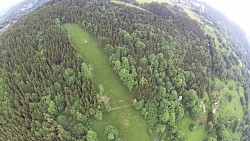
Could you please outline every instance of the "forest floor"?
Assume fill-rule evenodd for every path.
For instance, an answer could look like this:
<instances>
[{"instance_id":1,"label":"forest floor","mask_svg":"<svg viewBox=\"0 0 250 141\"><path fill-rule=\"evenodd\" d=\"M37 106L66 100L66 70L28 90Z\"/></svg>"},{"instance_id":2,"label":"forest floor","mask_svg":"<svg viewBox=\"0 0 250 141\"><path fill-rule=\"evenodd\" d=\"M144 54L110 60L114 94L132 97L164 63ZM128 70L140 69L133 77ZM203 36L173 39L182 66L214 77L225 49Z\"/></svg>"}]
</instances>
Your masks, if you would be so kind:
<instances>
[{"instance_id":1,"label":"forest floor","mask_svg":"<svg viewBox=\"0 0 250 141\"><path fill-rule=\"evenodd\" d=\"M132 104L132 99L129 91L125 85L122 82L119 77L112 68L108 61L108 57L105 53L104 49L100 48L98 40L92 36L86 31L76 24L66 24L62 26L67 30L67 31L72 43L73 47L77 49L77 53L81 55L85 63L92 66L93 68L92 72L94 76L93 81L94 87L97 92L100 84L104 87L104 95L110 98L109 103L112 109L116 109L109 112L104 112L104 117L102 121L95 121L92 127L97 133L100 141L105 141L107 140L104 134L105 127L110 124L117 128L119 132L119 137L126 141L137 141L141 140L146 141L152 140L147 132L147 126L146 122L140 114L133 106L127 106Z\"/></svg>"}]
</instances>

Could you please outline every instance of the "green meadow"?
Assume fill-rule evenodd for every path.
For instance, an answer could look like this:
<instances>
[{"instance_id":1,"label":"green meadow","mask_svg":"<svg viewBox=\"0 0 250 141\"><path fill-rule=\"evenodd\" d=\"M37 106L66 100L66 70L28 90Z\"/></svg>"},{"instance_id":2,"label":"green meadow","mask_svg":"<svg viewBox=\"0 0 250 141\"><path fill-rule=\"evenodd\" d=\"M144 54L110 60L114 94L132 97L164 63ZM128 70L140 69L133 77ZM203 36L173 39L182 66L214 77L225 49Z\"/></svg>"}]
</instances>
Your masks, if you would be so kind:
<instances>
[{"instance_id":1,"label":"green meadow","mask_svg":"<svg viewBox=\"0 0 250 141\"><path fill-rule=\"evenodd\" d=\"M91 127L97 132L99 140L103 141L107 140L104 134L105 127L110 124L114 126L118 129L119 133L119 137L126 141L150 141L151 139L147 131L147 125L145 121L138 111L136 111L132 105L132 99L130 93L128 89L122 82L119 77L112 68L108 61L108 57L105 53L104 49L100 48L98 40L89 34L86 30L82 29L79 25L75 24L67 24L63 25L66 30L73 46L82 57L85 63L93 67L93 83L96 91L98 91L98 86L102 85L104 89L104 94L110 98L109 104L113 110L104 113L104 117L102 121L94 121L94 125Z\"/></svg>"},{"instance_id":2,"label":"green meadow","mask_svg":"<svg viewBox=\"0 0 250 141\"><path fill-rule=\"evenodd\" d=\"M208 135L207 134L205 130L205 125L200 125L196 122L198 121L193 120L189 114L190 113L185 113L185 115L181 120L179 124L179 129L184 132L184 139L187 141L202 141L206 139ZM192 124L196 125L195 126L194 130L192 131L190 131L189 126Z\"/></svg>"}]
</instances>

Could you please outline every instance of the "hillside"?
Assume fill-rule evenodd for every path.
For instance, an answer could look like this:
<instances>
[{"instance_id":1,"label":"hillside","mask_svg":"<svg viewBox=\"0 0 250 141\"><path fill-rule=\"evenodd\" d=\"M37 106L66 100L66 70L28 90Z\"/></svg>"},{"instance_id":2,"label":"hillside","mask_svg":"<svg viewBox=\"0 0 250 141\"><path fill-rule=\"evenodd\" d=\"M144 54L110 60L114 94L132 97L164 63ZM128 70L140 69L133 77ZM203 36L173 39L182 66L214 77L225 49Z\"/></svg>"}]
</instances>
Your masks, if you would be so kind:
<instances>
[{"instance_id":1,"label":"hillside","mask_svg":"<svg viewBox=\"0 0 250 141\"><path fill-rule=\"evenodd\" d=\"M0 17L0 31L7 26L13 24L13 22L14 22L26 14L40 6L45 3L49 1L50 0L24 0L23 2L19 3L8 10L4 15Z\"/></svg>"},{"instance_id":2,"label":"hillside","mask_svg":"<svg viewBox=\"0 0 250 141\"><path fill-rule=\"evenodd\" d=\"M51 0L44 5L30 12L18 20L0 34L0 72L0 140L77 140L98 141L113 140L136 141L140 140L149 141L182 141L187 140L196 141L209 140L228 141L235 140L248 141L250 133L250 116L249 111L250 79L249 46L244 39L240 38L243 34L232 24L226 25L211 13L209 18L193 9L182 4L171 1L164 3L152 1L146 4L144 0L130 0ZM214 12L212 8L205 5L209 13ZM223 24L216 26L207 21Z\"/></svg>"}]
</instances>

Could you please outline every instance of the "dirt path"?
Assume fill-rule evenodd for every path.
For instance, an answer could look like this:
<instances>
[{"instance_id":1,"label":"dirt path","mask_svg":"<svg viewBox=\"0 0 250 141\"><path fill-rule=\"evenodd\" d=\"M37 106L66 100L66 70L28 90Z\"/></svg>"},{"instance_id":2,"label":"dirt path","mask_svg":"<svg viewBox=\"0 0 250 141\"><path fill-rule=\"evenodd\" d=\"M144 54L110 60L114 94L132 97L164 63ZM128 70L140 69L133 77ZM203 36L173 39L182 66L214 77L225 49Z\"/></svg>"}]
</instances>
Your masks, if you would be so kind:
<instances>
[{"instance_id":1,"label":"dirt path","mask_svg":"<svg viewBox=\"0 0 250 141\"><path fill-rule=\"evenodd\" d=\"M158 139L157 135L156 137L153 138L153 141L157 141Z\"/></svg>"},{"instance_id":2,"label":"dirt path","mask_svg":"<svg viewBox=\"0 0 250 141\"><path fill-rule=\"evenodd\" d=\"M130 107L132 105L126 105L128 106L115 107L110 109L110 111L112 111L126 108Z\"/></svg>"},{"instance_id":3,"label":"dirt path","mask_svg":"<svg viewBox=\"0 0 250 141\"><path fill-rule=\"evenodd\" d=\"M204 115L197 119L197 121L200 125L200 123L204 123L207 122L208 117L208 113L205 113Z\"/></svg>"}]
</instances>

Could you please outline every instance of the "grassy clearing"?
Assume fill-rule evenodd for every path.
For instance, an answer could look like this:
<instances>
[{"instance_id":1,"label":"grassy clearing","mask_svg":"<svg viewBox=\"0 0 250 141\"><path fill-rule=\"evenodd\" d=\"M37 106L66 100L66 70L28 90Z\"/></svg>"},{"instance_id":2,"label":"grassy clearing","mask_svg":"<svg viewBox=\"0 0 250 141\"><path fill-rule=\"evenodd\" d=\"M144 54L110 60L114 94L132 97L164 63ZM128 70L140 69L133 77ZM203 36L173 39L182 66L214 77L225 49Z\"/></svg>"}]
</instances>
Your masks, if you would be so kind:
<instances>
[{"instance_id":1,"label":"grassy clearing","mask_svg":"<svg viewBox=\"0 0 250 141\"><path fill-rule=\"evenodd\" d=\"M192 19L201 23L203 23L201 19L197 16L197 14L190 10L185 7L181 6L184 10L185 14L186 12L188 16L192 18L190 19ZM179 4L179 6L180 6L180 5Z\"/></svg>"},{"instance_id":2,"label":"grassy clearing","mask_svg":"<svg viewBox=\"0 0 250 141\"><path fill-rule=\"evenodd\" d=\"M130 7L137 8L137 9L145 11L146 10L138 6L134 5L130 3L122 2L124 1L115 0L111 0L110 2L118 4L123 4Z\"/></svg>"},{"instance_id":3,"label":"grassy clearing","mask_svg":"<svg viewBox=\"0 0 250 141\"><path fill-rule=\"evenodd\" d=\"M170 3L170 0L136 0L137 2L142 3L148 2L148 3L152 2L156 2L163 3L161 2Z\"/></svg>"},{"instance_id":4,"label":"grassy clearing","mask_svg":"<svg viewBox=\"0 0 250 141\"><path fill-rule=\"evenodd\" d=\"M221 48L219 47L221 44L218 39L215 33L215 29L212 27L204 23L203 29L205 33L206 34L210 35L213 39L214 38L215 45L217 50L222 51L220 52L224 52L227 50L225 48Z\"/></svg>"},{"instance_id":5,"label":"grassy clearing","mask_svg":"<svg viewBox=\"0 0 250 141\"><path fill-rule=\"evenodd\" d=\"M184 140L189 141L200 141L205 140L208 136L205 130L205 126L203 125L201 125L197 124L197 122L193 120L189 114L187 112L184 117L182 119L179 125L179 129L183 131L184 133ZM192 131L189 130L189 126L192 124L196 125L194 130Z\"/></svg>"},{"instance_id":6,"label":"grassy clearing","mask_svg":"<svg viewBox=\"0 0 250 141\"><path fill-rule=\"evenodd\" d=\"M220 93L219 94L221 98L220 105L217 111L217 112L220 116L225 118L228 119L233 119L231 118L236 117L242 120L244 116L244 113L243 108L240 101L240 95L237 90L224 90ZM232 101L230 102L228 102L228 96L231 95L232 97Z\"/></svg>"},{"instance_id":7,"label":"grassy clearing","mask_svg":"<svg viewBox=\"0 0 250 141\"><path fill-rule=\"evenodd\" d=\"M240 100L240 96L244 96L244 89L241 87L237 86L237 82L236 82L232 80L228 80L227 83L224 81L222 81L217 78L216 77L212 83L216 86L214 91L212 93L218 96L220 100L219 105L216 112L217 116L222 117L226 120L229 120L235 117L241 120L243 119L244 115L243 107L242 106ZM213 135L208 135L205 130L205 125L200 125L194 120L191 117L188 113L185 113L185 115L181 121L178 128L184 132L184 138L185 140L194 141L201 141L206 139L210 136L212 136ZM233 133L231 129L228 129L228 131L233 138L238 139L242 136L240 132ZM204 98L207 111L207 109L212 110L210 105L214 103L210 103L209 97L206 95ZM194 130L192 131L189 130L189 126L192 124L196 125ZM228 98L231 94L232 98L231 102L228 102Z\"/></svg>"},{"instance_id":8,"label":"grassy clearing","mask_svg":"<svg viewBox=\"0 0 250 141\"><path fill-rule=\"evenodd\" d=\"M65 24L64 27L66 28L69 35L72 43L75 48L76 48L78 53L83 57L84 62L93 67L93 71L94 77L93 82L96 90L98 90L98 87L100 83L104 88L104 94L110 97L110 103L111 107L120 107L122 106L131 104L131 99L129 95L129 92L125 85L121 82L119 76L116 75L108 61L108 58L104 52L105 51L100 48L99 49L99 45L98 41L87 32L79 27L78 25L74 24ZM122 100L124 101L122 102L118 102Z\"/></svg>"},{"instance_id":9,"label":"grassy clearing","mask_svg":"<svg viewBox=\"0 0 250 141\"><path fill-rule=\"evenodd\" d=\"M99 84L103 86L105 91L105 95L109 96L110 100L110 104L112 108L121 107L131 105L132 102L129 91L116 74L108 62L108 59L103 49L99 47L98 41L92 36L78 25L76 24L66 24L63 26L66 30L71 40L72 45L76 48L78 53L83 57L85 63L92 66L94 68L93 72L94 76L93 83L97 91ZM135 140L151 141L150 137L147 132L147 127L146 123L143 118L138 111L136 111L132 106L128 106L130 107L114 110L108 113L104 113L104 119L101 121L96 121L92 128L98 133L98 138L102 141L106 141L106 137L104 136L104 132L106 125L110 124L114 125L118 130L120 134L119 136L126 141L137 141Z\"/></svg>"},{"instance_id":10,"label":"grassy clearing","mask_svg":"<svg viewBox=\"0 0 250 141\"><path fill-rule=\"evenodd\" d=\"M106 126L106 125L110 124L115 126L118 130L119 132L119 136L126 141L141 141L139 140L146 141L150 141L150 138L147 133L147 127L138 111L135 111L133 107L131 105L130 107L122 109L111 111L110 113L106 113L105 112L103 121L96 121L96 122L93 126L93 130L94 128L97 133L100 140L101 141L107 140L104 134L104 130Z\"/></svg>"},{"instance_id":11,"label":"grassy clearing","mask_svg":"<svg viewBox=\"0 0 250 141\"><path fill-rule=\"evenodd\" d=\"M242 87L238 87L236 82L232 80L228 80L228 81L226 84L225 82L220 80L217 78L215 78L214 82L216 87L221 89L220 90L216 90L212 92L212 93L216 95L220 98L220 103L217 112L218 115L225 118L226 119L231 119L234 117L236 117L242 120L244 116L244 113L243 108L240 101L240 97L243 96L244 96L244 90ZM232 96L232 98L231 102L228 101L228 97L231 96Z\"/></svg>"}]
</instances>

